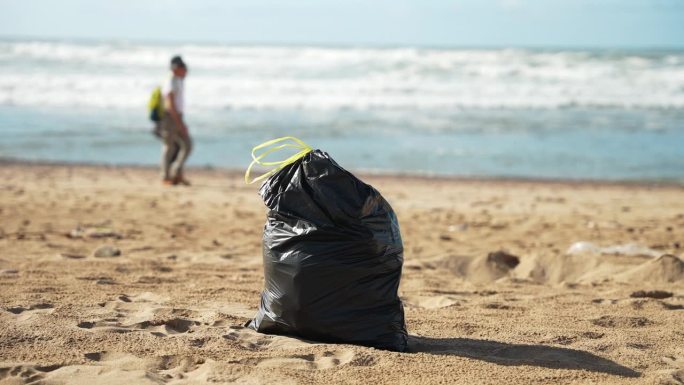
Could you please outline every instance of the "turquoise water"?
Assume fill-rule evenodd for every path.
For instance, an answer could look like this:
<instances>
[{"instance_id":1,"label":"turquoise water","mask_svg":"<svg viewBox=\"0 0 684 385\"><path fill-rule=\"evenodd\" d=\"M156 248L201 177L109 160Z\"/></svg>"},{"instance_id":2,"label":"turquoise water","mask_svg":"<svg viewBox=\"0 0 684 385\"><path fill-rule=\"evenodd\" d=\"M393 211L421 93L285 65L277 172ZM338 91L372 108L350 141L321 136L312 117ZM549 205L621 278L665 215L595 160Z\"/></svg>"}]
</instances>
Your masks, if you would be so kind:
<instances>
[{"instance_id":1,"label":"turquoise water","mask_svg":"<svg viewBox=\"0 0 684 385\"><path fill-rule=\"evenodd\" d=\"M187 119L196 144L189 165L243 168L248 164L250 147L277 136L294 135L328 152L347 169L420 174L622 180L684 180L684 53L651 51L443 50L404 48L238 47L214 45L144 45L125 43L97 43L0 41L0 156L23 159L120 164L156 164L160 156L160 143L151 135L144 105L151 89L163 79L165 62L172 53L182 52L191 67L187 82L188 106Z\"/></svg>"},{"instance_id":2,"label":"turquoise water","mask_svg":"<svg viewBox=\"0 0 684 385\"><path fill-rule=\"evenodd\" d=\"M296 135L316 147L327 151L344 166L353 170L449 175L629 180L684 180L684 129L651 130L602 127L587 128L579 123L586 119L629 114L640 115L640 112L608 111L518 111L465 118L474 128L454 131L421 132L411 128L392 133L361 122L359 118L330 117L332 125L338 128L331 132L317 119L312 123L305 111L285 117L257 111L238 119L229 111L190 120L196 149L189 164L197 166L209 165L241 169L249 163L251 147L267 139L285 135ZM80 109L60 110L0 106L3 139L0 143L1 156L23 159L118 164L157 164L160 153L160 143L149 132L143 117L132 112ZM214 121L230 122L223 132L220 127L193 130L193 122ZM540 126L537 130L526 129L510 130L508 120ZM490 125L489 131L476 128ZM346 124L350 126L349 131L339 127Z\"/></svg>"}]
</instances>

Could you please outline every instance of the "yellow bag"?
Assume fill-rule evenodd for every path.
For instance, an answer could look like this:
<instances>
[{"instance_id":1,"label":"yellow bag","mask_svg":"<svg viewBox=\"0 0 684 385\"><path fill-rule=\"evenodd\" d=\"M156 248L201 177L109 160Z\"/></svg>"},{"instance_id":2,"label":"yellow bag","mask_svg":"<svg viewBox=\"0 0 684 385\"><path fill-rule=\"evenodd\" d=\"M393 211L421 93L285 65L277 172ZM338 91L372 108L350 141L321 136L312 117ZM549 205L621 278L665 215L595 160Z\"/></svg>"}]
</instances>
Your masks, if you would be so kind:
<instances>
[{"instance_id":1,"label":"yellow bag","mask_svg":"<svg viewBox=\"0 0 684 385\"><path fill-rule=\"evenodd\" d=\"M162 95L162 91L160 86L157 86L152 92L148 104L148 109L149 117L152 121L157 122L161 121L164 111L164 101Z\"/></svg>"}]
</instances>

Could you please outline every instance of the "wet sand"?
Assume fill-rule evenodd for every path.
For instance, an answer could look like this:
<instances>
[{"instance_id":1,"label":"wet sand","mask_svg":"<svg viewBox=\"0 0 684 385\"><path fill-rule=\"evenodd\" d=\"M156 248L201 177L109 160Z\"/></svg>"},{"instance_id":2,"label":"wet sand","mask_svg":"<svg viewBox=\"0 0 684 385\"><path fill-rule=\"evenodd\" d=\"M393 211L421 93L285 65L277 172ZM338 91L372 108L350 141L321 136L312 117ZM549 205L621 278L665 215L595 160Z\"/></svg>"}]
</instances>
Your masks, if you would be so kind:
<instances>
[{"instance_id":1,"label":"wet sand","mask_svg":"<svg viewBox=\"0 0 684 385\"><path fill-rule=\"evenodd\" d=\"M239 173L219 170L191 170L192 187L162 187L155 169L4 163L0 169L0 384L207 384L211 383L326 384L485 384L599 383L604 384L683 384L684 375L684 188L676 186L362 176L385 196L398 214L405 246L405 262L400 294L404 302L412 352L399 353L343 344L325 344L257 333L242 327L256 311L262 286L261 235L266 212L254 185L245 185Z\"/></svg>"}]
</instances>

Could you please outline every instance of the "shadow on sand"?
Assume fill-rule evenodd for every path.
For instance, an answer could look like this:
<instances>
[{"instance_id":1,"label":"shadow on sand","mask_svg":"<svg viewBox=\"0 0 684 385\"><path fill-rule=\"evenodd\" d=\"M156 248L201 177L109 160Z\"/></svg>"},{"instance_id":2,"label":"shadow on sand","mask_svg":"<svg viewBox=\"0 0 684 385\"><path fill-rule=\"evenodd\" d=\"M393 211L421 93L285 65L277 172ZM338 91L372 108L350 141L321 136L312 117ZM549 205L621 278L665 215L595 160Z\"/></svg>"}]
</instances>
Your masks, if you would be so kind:
<instances>
[{"instance_id":1,"label":"shadow on sand","mask_svg":"<svg viewBox=\"0 0 684 385\"><path fill-rule=\"evenodd\" d=\"M640 373L617 363L590 353L578 350L541 345L532 345L512 344L493 341L462 338L434 338L415 336L409 336L409 352L415 353L419 352L442 355L453 355L482 360L502 365L508 365L512 366L523 365L537 366L558 369L580 369L628 377L639 377Z\"/></svg>"}]
</instances>

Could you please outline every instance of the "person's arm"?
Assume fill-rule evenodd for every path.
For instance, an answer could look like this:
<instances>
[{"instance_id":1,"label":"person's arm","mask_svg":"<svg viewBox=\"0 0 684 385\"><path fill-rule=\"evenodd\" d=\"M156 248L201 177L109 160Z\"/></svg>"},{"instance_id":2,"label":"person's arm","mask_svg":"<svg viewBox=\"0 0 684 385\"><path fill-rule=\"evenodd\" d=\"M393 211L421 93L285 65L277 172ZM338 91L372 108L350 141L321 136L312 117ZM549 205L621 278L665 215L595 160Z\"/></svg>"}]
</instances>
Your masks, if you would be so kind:
<instances>
[{"instance_id":1,"label":"person's arm","mask_svg":"<svg viewBox=\"0 0 684 385\"><path fill-rule=\"evenodd\" d=\"M179 128L181 135L186 136L188 135L188 129L180 114L178 112L175 103L175 96L173 90L166 95L166 102L167 110L171 117Z\"/></svg>"}]
</instances>

